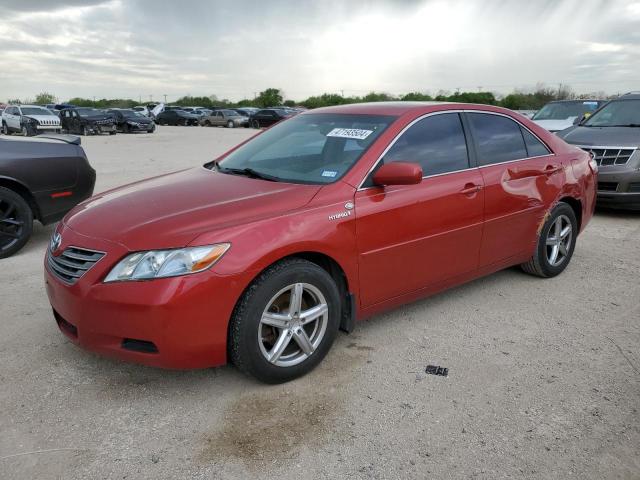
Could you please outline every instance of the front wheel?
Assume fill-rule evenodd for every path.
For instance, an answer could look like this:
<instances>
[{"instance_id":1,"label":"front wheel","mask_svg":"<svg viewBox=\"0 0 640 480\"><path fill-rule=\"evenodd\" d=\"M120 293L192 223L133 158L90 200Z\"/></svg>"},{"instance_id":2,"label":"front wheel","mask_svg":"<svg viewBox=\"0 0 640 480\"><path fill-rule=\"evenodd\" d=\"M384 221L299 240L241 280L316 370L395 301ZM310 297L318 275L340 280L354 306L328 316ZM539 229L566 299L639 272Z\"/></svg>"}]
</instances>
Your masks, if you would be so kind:
<instances>
[{"instance_id":1,"label":"front wheel","mask_svg":"<svg viewBox=\"0 0 640 480\"><path fill-rule=\"evenodd\" d=\"M521 265L522 269L530 274L545 278L557 276L567 267L572 257L575 247L578 228L576 216L572 208L566 203L560 202L551 211L539 234L535 252L529 261Z\"/></svg>"},{"instance_id":2,"label":"front wheel","mask_svg":"<svg viewBox=\"0 0 640 480\"><path fill-rule=\"evenodd\" d=\"M9 135L10 132L9 131L7 124L4 122L3 121L2 128L2 133L5 135Z\"/></svg>"},{"instance_id":3,"label":"front wheel","mask_svg":"<svg viewBox=\"0 0 640 480\"><path fill-rule=\"evenodd\" d=\"M337 286L330 275L318 265L302 259L289 259L273 265L263 272L246 291L234 310L229 330L229 357L236 367L263 382L272 384L286 382L306 374L318 365L330 349L337 333L341 311L340 297Z\"/></svg>"},{"instance_id":4,"label":"front wheel","mask_svg":"<svg viewBox=\"0 0 640 480\"><path fill-rule=\"evenodd\" d=\"M235 125L233 121L228 121L227 123L227 127L230 128L234 128Z\"/></svg>"},{"instance_id":5,"label":"front wheel","mask_svg":"<svg viewBox=\"0 0 640 480\"><path fill-rule=\"evenodd\" d=\"M258 120L252 120L251 122L251 126L256 129L258 129L260 128L260 124L259 124Z\"/></svg>"},{"instance_id":6,"label":"front wheel","mask_svg":"<svg viewBox=\"0 0 640 480\"><path fill-rule=\"evenodd\" d=\"M82 126L81 130L81 134L84 136L88 136L89 135L89 131L87 127L88 126Z\"/></svg>"},{"instance_id":7,"label":"front wheel","mask_svg":"<svg viewBox=\"0 0 640 480\"><path fill-rule=\"evenodd\" d=\"M23 197L11 190L0 186L0 258L4 258L12 255L22 248L27 242L31 234L33 226L33 214L28 204Z\"/></svg>"}]
</instances>

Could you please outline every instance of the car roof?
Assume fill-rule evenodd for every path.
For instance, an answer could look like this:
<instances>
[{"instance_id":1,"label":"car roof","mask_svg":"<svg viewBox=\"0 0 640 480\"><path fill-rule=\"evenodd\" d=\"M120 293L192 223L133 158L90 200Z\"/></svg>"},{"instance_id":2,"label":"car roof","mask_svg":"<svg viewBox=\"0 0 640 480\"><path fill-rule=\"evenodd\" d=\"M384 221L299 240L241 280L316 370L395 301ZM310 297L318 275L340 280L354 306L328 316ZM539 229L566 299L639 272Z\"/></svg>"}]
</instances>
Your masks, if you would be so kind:
<instances>
[{"instance_id":1,"label":"car roof","mask_svg":"<svg viewBox=\"0 0 640 480\"><path fill-rule=\"evenodd\" d=\"M635 100L640 99L640 91L634 91L622 95L617 99L624 100Z\"/></svg>"},{"instance_id":2,"label":"car roof","mask_svg":"<svg viewBox=\"0 0 640 480\"><path fill-rule=\"evenodd\" d=\"M320 108L301 112L300 115L307 115L317 113L361 114L399 116L412 113L427 113L432 111L449 110L483 110L506 114L507 115L518 115L514 111L501 107L490 105L482 104L447 102L437 102L433 101L425 102L393 101L395 102L382 102L360 103Z\"/></svg>"},{"instance_id":3,"label":"car roof","mask_svg":"<svg viewBox=\"0 0 640 480\"><path fill-rule=\"evenodd\" d=\"M607 101L608 100L598 99L575 99L571 100L555 100L548 102L548 104L553 103L574 103L593 102L599 102L603 103Z\"/></svg>"},{"instance_id":4,"label":"car roof","mask_svg":"<svg viewBox=\"0 0 640 480\"><path fill-rule=\"evenodd\" d=\"M13 106L23 108L27 107L28 108L39 108L47 110L46 109L48 108L38 105L11 105Z\"/></svg>"}]
</instances>

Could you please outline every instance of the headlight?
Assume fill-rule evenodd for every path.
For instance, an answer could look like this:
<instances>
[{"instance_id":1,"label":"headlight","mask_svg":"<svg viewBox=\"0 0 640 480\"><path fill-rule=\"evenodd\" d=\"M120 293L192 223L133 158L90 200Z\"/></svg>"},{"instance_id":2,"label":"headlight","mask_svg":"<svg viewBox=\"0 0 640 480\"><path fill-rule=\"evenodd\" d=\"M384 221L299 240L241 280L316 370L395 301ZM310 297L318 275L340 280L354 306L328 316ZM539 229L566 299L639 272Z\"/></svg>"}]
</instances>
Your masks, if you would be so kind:
<instances>
[{"instance_id":1,"label":"headlight","mask_svg":"<svg viewBox=\"0 0 640 480\"><path fill-rule=\"evenodd\" d=\"M189 247L180 249L147 251L130 254L118 263L105 278L104 283L108 282L151 279L178 276L196 273L207 269L217 262L231 246L228 242L209 246Z\"/></svg>"}]
</instances>

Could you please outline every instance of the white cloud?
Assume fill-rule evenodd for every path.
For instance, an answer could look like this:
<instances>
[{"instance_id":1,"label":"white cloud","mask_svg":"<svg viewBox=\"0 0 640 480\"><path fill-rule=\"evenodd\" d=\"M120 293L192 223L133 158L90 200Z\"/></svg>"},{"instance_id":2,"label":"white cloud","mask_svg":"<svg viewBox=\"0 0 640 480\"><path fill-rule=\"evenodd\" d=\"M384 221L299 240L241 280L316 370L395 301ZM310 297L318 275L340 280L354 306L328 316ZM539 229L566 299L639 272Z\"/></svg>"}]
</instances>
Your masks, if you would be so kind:
<instances>
[{"instance_id":1,"label":"white cloud","mask_svg":"<svg viewBox=\"0 0 640 480\"><path fill-rule=\"evenodd\" d=\"M0 36L3 40L0 58L0 98L31 97L43 90L54 91L62 100L72 96L131 97L168 94L170 99L187 94L220 96L238 100L270 86L282 88L291 98L299 99L325 92L363 94L373 89L395 93L482 88L504 93L518 87L532 87L538 82L571 84L576 91L610 91L637 89L640 84L640 5L637 1L586 2L578 0L546 1L452 0L343 2L339 0L289 2L285 0L230 2L147 0L78 1L7 0L0 22Z\"/></svg>"}]
</instances>

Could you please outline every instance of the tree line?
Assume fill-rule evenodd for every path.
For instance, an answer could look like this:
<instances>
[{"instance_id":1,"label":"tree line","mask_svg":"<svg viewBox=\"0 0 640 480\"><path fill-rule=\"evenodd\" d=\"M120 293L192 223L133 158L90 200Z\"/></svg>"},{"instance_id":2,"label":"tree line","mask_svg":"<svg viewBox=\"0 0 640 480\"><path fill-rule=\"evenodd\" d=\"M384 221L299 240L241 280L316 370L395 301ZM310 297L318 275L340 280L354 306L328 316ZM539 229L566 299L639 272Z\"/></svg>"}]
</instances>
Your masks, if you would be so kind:
<instances>
[{"instance_id":1,"label":"tree line","mask_svg":"<svg viewBox=\"0 0 640 480\"><path fill-rule=\"evenodd\" d=\"M204 96L183 96L168 104L180 106L225 107L254 107L263 108L273 106L302 106L308 109L354 103L389 101L440 101L496 105L516 110L537 110L550 101L557 100L596 98L601 99L608 97L602 92L576 95L567 85L554 89L540 84L532 91L517 90L505 96L496 97L493 92L485 91L471 92L457 91L453 93L441 91L434 95L421 92L412 92L401 95L373 91L363 96L344 96L337 93L325 93L299 101L287 99L284 92L277 88L268 88L256 95L254 99L243 99L237 102L233 102L226 99L219 99L216 95ZM91 99L76 97L67 102L78 106L100 108L130 108L142 103L132 99ZM56 103L54 94L42 92L31 101L17 99L9 100L9 103L25 103L45 104Z\"/></svg>"}]
</instances>

